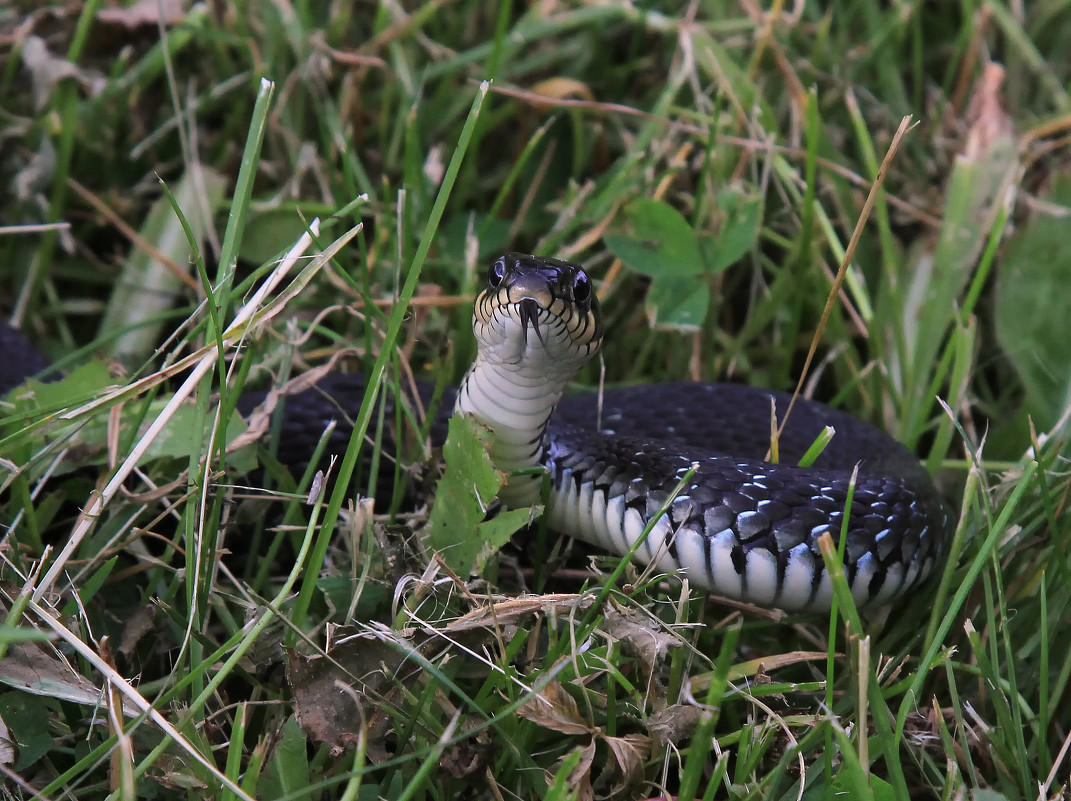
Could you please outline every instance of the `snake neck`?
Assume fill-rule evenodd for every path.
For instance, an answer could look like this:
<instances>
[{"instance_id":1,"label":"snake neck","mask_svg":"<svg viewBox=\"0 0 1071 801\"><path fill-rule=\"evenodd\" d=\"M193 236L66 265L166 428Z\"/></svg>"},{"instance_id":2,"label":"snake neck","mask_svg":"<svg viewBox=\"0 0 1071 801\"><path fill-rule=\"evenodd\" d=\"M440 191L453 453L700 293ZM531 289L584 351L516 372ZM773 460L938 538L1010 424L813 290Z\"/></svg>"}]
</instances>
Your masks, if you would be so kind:
<instances>
[{"instance_id":1,"label":"snake neck","mask_svg":"<svg viewBox=\"0 0 1071 801\"><path fill-rule=\"evenodd\" d=\"M473 365L459 388L455 410L460 413L468 413L492 429L494 437L489 452L495 467L508 475L498 497L508 507L515 508L533 505L539 502L542 480L535 468L540 467L547 444L546 432L549 419L575 369L555 369L555 365L539 365L510 363L480 356ZM519 471L533 468L532 475L513 475Z\"/></svg>"}]
</instances>

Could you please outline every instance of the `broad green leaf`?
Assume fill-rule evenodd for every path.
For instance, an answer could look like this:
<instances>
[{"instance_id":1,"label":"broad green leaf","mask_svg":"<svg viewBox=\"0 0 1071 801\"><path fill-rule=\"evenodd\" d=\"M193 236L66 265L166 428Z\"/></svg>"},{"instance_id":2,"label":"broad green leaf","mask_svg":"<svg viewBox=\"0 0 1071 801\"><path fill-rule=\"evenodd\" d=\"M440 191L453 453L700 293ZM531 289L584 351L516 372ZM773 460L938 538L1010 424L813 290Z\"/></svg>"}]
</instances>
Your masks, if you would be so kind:
<instances>
[{"instance_id":1,"label":"broad green leaf","mask_svg":"<svg viewBox=\"0 0 1071 801\"><path fill-rule=\"evenodd\" d=\"M746 193L735 187L727 187L718 192L717 207L723 218L717 237L702 237L701 244L708 271L719 272L725 269L750 252L756 246L761 228L762 208L762 197L754 193Z\"/></svg>"},{"instance_id":2,"label":"broad green leaf","mask_svg":"<svg viewBox=\"0 0 1071 801\"><path fill-rule=\"evenodd\" d=\"M30 404L20 400L17 408L24 411L32 408L49 410L69 407L75 404L88 401L107 387L115 384L116 380L112 378L105 363L98 360L92 360L73 369L60 380L46 383L30 380L29 385L34 395Z\"/></svg>"},{"instance_id":3,"label":"broad green leaf","mask_svg":"<svg viewBox=\"0 0 1071 801\"><path fill-rule=\"evenodd\" d=\"M689 276L683 277L664 276L654 280L647 294L646 303L647 312L651 327L655 329L692 332L699 329L707 316L710 300L710 292L706 284L699 278Z\"/></svg>"},{"instance_id":4,"label":"broad green leaf","mask_svg":"<svg viewBox=\"0 0 1071 801\"><path fill-rule=\"evenodd\" d=\"M239 258L254 264L264 264L290 248L307 231L307 224L315 218L330 215L333 210L321 204L285 204L251 211L240 246Z\"/></svg>"},{"instance_id":5,"label":"broad green leaf","mask_svg":"<svg viewBox=\"0 0 1071 801\"><path fill-rule=\"evenodd\" d=\"M454 415L449 422L448 436L443 450L445 469L437 488L434 505L429 520L429 547L438 552L447 564L462 577L481 571L490 557L529 519L531 512L527 509L512 510L484 523L485 512L505 480L505 474L495 469L488 454L492 433L469 416Z\"/></svg>"},{"instance_id":6,"label":"broad green leaf","mask_svg":"<svg viewBox=\"0 0 1071 801\"><path fill-rule=\"evenodd\" d=\"M19 692L5 692L0 695L0 715L10 737L18 746L18 760L13 766L17 771L25 770L52 748L52 738L49 733L51 715L47 701L41 697Z\"/></svg>"},{"instance_id":7,"label":"broad green leaf","mask_svg":"<svg viewBox=\"0 0 1071 801\"><path fill-rule=\"evenodd\" d=\"M258 798L268 801L285 798L289 801L298 801L311 797L309 789L311 782L310 767L308 762L306 737L296 718L292 716L284 724L281 737L276 744L258 784Z\"/></svg>"},{"instance_id":8,"label":"broad green leaf","mask_svg":"<svg viewBox=\"0 0 1071 801\"><path fill-rule=\"evenodd\" d=\"M31 380L27 385L30 392L14 390L15 410L10 427L63 408L75 408L97 396L104 389L116 383L103 362L94 360L79 366L59 381L46 383ZM55 475L83 466L101 464L105 458L109 419L107 410L97 409L85 416L77 416L59 427L54 424L22 436L11 445L0 448L0 455L20 463L24 462L48 440L74 431L70 444L83 446L72 453L73 461L56 466ZM205 445L195 408L187 404L178 408L168 424L147 450L145 459L174 458L188 460L192 452L202 453ZM228 455L228 466L246 473L256 467L255 446L250 446ZM244 421L237 414L228 419L227 442L231 441L247 430ZM164 397L153 402L142 423L141 430L145 430L167 402ZM120 424L120 431L123 436L128 434L135 408L127 406ZM14 433L5 427L0 434Z\"/></svg>"},{"instance_id":9,"label":"broad green leaf","mask_svg":"<svg viewBox=\"0 0 1071 801\"><path fill-rule=\"evenodd\" d=\"M87 402L99 395L102 390L115 383L103 362L94 360L79 366L58 381L45 383L31 379L22 386L15 389L8 396L14 405L12 412L0 424L0 440L7 439L0 447L0 456L23 465L44 445L46 436L42 429L30 430L32 425L46 415ZM49 436L57 436L61 430L53 424L49 431ZM82 424L78 421L68 424L67 428L74 428Z\"/></svg>"},{"instance_id":10,"label":"broad green leaf","mask_svg":"<svg viewBox=\"0 0 1071 801\"><path fill-rule=\"evenodd\" d=\"M971 801L1008 801L1008 796L1000 792L990 789L980 788L973 791L971 795Z\"/></svg>"},{"instance_id":11,"label":"broad green leaf","mask_svg":"<svg viewBox=\"0 0 1071 801\"><path fill-rule=\"evenodd\" d=\"M181 459L188 459L192 453L204 453L207 443L199 444L202 434L208 435L198 424L199 420L196 408L192 405L186 404L178 408L167 425L151 444L147 452L147 459L171 457ZM240 471L247 471L256 466L254 448L244 448L228 456L228 465ZM245 421L235 413L228 421L226 436L228 443L246 431ZM164 402L158 401L153 404L144 429L154 419L155 413L161 410Z\"/></svg>"},{"instance_id":12,"label":"broad green leaf","mask_svg":"<svg viewBox=\"0 0 1071 801\"><path fill-rule=\"evenodd\" d=\"M1043 431L1056 421L1071 399L1071 317L1068 313L1068 289L1071 285L1071 239L1068 235L1068 220L1041 208L1009 238L997 275L995 312L997 337L1011 364L1019 375L1026 392L1026 408ZM1053 182L1047 197L1042 198L1048 205L1071 206L1071 176L1063 176Z\"/></svg>"},{"instance_id":13,"label":"broad green leaf","mask_svg":"<svg viewBox=\"0 0 1071 801\"><path fill-rule=\"evenodd\" d=\"M467 244L471 226L471 234L479 237L477 258L481 263L485 259L494 258L509 249L511 221L474 214L456 215L447 220L440 226L438 238L442 250L449 253L462 254L467 252Z\"/></svg>"},{"instance_id":14,"label":"broad green leaf","mask_svg":"<svg viewBox=\"0 0 1071 801\"><path fill-rule=\"evenodd\" d=\"M111 355L130 364L145 360L157 345L163 324L161 313L170 308L185 292L183 280L174 268L189 276L195 262L186 233L168 198L162 195L153 204L138 233L142 241L153 244L154 254L137 247L131 249L110 298L100 331L111 332L125 327L130 329L115 340ZM228 181L221 174L202 166L197 175L185 173L175 185L173 196L196 240L202 243L213 222L213 215L221 207ZM166 257L171 264L164 264L156 254Z\"/></svg>"},{"instance_id":15,"label":"broad green leaf","mask_svg":"<svg viewBox=\"0 0 1071 801\"><path fill-rule=\"evenodd\" d=\"M483 547L477 554L476 561L476 569L478 573L485 566L487 561L509 540L511 536L524 526L531 522L535 513L529 508L519 508L499 512L495 517L479 524L478 530Z\"/></svg>"},{"instance_id":16,"label":"broad green leaf","mask_svg":"<svg viewBox=\"0 0 1071 801\"><path fill-rule=\"evenodd\" d=\"M623 210L624 229L604 236L605 245L630 269L655 278L691 276L704 272L705 266L697 236L688 221L675 209L664 202L646 198L640 198L629 203Z\"/></svg>"}]
</instances>

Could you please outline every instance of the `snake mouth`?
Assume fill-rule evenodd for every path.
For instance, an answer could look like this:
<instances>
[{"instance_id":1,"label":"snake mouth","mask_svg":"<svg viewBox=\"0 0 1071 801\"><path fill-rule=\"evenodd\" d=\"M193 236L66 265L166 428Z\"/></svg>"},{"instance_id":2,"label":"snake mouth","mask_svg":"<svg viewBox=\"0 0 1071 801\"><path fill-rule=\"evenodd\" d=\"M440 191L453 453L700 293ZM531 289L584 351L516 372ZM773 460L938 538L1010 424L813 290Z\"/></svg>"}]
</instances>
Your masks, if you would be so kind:
<instances>
[{"instance_id":1,"label":"snake mouth","mask_svg":"<svg viewBox=\"0 0 1071 801\"><path fill-rule=\"evenodd\" d=\"M547 348L547 343L544 339L540 327L540 316L543 310L534 298L523 298L518 305L518 313L521 326L524 347L527 348L529 330L534 333L537 339L543 347Z\"/></svg>"}]
</instances>

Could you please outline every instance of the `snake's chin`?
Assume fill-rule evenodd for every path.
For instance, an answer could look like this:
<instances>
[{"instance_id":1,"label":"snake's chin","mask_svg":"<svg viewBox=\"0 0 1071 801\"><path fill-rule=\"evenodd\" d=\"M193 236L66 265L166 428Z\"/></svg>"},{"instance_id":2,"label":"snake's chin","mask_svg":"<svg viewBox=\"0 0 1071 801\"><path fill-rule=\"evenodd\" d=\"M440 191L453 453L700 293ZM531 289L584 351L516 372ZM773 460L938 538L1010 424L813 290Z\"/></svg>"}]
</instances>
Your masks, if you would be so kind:
<instances>
[{"instance_id":1,"label":"snake's chin","mask_svg":"<svg viewBox=\"0 0 1071 801\"><path fill-rule=\"evenodd\" d=\"M562 336L566 322L545 309L527 310L517 303L498 307L492 319L478 324L474 328L479 345L480 356L490 364L508 366L512 372L548 380L562 375L567 381L589 358L586 353L578 351L574 344Z\"/></svg>"}]
</instances>

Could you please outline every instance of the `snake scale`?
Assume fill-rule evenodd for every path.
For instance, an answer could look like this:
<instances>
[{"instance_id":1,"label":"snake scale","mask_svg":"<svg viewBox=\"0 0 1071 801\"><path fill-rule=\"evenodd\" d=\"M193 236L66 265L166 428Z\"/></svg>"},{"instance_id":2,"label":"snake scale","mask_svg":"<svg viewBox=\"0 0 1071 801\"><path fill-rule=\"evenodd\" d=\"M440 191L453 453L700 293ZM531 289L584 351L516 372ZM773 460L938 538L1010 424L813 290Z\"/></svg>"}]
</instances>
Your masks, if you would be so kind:
<instances>
[{"instance_id":1,"label":"snake scale","mask_svg":"<svg viewBox=\"0 0 1071 801\"><path fill-rule=\"evenodd\" d=\"M906 448L878 429L822 404L798 399L779 439L780 462L765 461L770 441L771 401L780 423L791 398L787 394L737 385L682 382L610 389L601 395L601 416L595 394L562 396L567 384L602 344L604 326L587 272L567 261L511 253L495 260L475 305L473 323L479 354L459 388L449 392L431 436L441 440L450 409L471 414L494 430L491 460L510 475L499 496L507 507L539 503L543 480L536 466L549 473L548 521L553 529L622 555L635 548L634 558L659 570L686 574L691 584L728 598L786 610L819 611L830 607L834 591L817 542L827 532L837 541L844 530L844 569L854 600L861 605L882 605L903 596L932 573L947 551L952 525L950 514L926 471ZM341 423L328 448L349 441L348 421L356 411L365 388L359 376L333 375L316 388L287 399L279 458L299 465L331 419ZM46 363L12 330L0 325L0 389L44 368ZM836 429L832 441L809 467L796 464L826 425ZM250 408L258 399L251 395L239 408ZM859 469L848 505L853 468Z\"/></svg>"}]
</instances>

